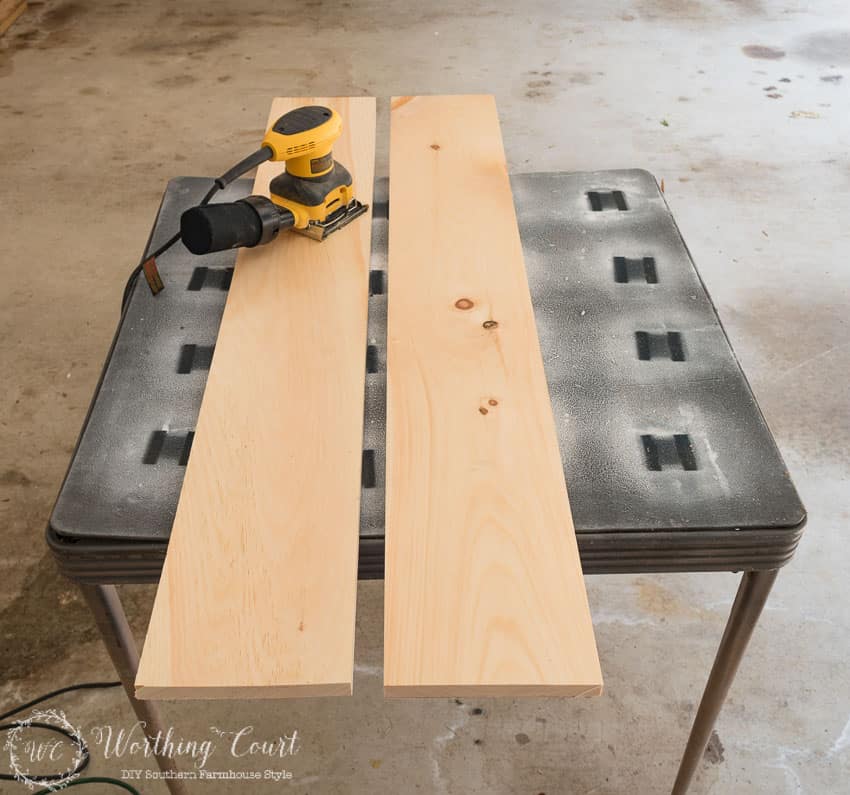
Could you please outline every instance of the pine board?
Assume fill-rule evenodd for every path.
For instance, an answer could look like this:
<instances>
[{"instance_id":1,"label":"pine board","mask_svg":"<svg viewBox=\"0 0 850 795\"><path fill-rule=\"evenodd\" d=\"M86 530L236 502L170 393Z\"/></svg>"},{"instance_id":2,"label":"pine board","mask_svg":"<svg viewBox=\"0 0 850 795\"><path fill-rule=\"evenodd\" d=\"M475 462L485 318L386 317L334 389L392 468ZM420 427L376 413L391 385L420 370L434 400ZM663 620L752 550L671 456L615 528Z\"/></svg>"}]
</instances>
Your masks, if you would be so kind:
<instances>
[{"instance_id":1,"label":"pine board","mask_svg":"<svg viewBox=\"0 0 850 795\"><path fill-rule=\"evenodd\" d=\"M222 322L162 575L136 681L139 698L261 698L350 694L352 686L366 333L371 225L370 212L321 243L287 232L267 246L240 251ZM325 104L340 111L345 128L334 149L335 158L351 169L358 198L371 204L374 173L375 98L275 98L269 121L302 104ZM266 163L258 169L255 192L268 194L269 181L284 165Z\"/></svg>"},{"instance_id":2,"label":"pine board","mask_svg":"<svg viewBox=\"0 0 850 795\"><path fill-rule=\"evenodd\" d=\"M388 291L388 399L384 694L389 697L450 696L569 696L601 694L602 680L530 297L495 104L490 96L431 96L394 98L391 113Z\"/></svg>"}]
</instances>

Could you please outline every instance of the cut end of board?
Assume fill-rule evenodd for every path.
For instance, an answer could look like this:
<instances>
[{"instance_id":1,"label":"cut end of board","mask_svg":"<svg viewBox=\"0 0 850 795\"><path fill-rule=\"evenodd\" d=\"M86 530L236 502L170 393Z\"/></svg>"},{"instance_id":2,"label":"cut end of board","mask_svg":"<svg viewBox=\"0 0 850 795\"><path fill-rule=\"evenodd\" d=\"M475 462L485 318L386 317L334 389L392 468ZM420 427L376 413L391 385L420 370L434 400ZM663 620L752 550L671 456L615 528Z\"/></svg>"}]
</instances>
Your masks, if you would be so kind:
<instances>
[{"instance_id":1,"label":"cut end of board","mask_svg":"<svg viewBox=\"0 0 850 795\"><path fill-rule=\"evenodd\" d=\"M584 684L571 683L562 685L539 684L519 685L484 685L480 684L460 685L384 685L384 697L388 699L472 697L480 698L489 697L567 698L596 697L603 695L603 687L600 683Z\"/></svg>"}]
</instances>

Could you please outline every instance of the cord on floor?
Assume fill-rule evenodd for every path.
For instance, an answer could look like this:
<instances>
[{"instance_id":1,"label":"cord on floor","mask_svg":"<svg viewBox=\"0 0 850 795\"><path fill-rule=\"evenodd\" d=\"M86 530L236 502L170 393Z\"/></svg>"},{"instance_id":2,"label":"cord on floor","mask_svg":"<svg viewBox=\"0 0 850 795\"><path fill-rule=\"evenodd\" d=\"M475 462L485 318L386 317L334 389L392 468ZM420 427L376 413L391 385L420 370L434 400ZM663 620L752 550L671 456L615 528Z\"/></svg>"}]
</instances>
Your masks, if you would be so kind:
<instances>
[{"instance_id":1,"label":"cord on floor","mask_svg":"<svg viewBox=\"0 0 850 795\"><path fill-rule=\"evenodd\" d=\"M77 745L80 751L81 760L73 770L57 774L34 775L30 777L40 783L54 781L59 782L63 779L80 773L88 767L90 760L90 753L85 743L63 728L40 722L31 722L27 727L50 731L63 735ZM27 709L64 693L80 690L115 688L123 684L119 681L113 682L96 682L76 684L55 690L24 703L0 715L0 720L4 720ZM139 791L126 782L107 777L83 777L61 785L62 789L89 784L107 784L115 786L135 795L142 795ZM9 731L20 726L19 722L0 725L0 732ZM0 773L0 780L19 780L12 774ZM46 795L56 790L49 787L38 791L35 795Z\"/></svg>"}]
</instances>

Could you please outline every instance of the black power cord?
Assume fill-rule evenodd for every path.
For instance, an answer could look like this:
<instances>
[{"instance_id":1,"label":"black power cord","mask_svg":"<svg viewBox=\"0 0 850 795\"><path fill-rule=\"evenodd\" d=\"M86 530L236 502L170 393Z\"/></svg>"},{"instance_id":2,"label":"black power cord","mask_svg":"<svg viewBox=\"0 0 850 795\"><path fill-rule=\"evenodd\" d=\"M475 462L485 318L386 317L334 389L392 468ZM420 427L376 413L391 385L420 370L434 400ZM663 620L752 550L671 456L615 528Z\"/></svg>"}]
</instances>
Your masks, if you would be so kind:
<instances>
[{"instance_id":1,"label":"black power cord","mask_svg":"<svg viewBox=\"0 0 850 795\"><path fill-rule=\"evenodd\" d=\"M65 693L79 690L92 689L104 689L118 687L123 684L119 681L112 682L96 682L77 684L58 689L50 692L18 706L7 712L0 714L0 721L8 718L24 710Z\"/></svg>"},{"instance_id":2,"label":"black power cord","mask_svg":"<svg viewBox=\"0 0 850 795\"><path fill-rule=\"evenodd\" d=\"M69 731L61 727L41 722L33 721L26 724L24 728L45 730L61 735L70 740L80 750L80 760L73 769L59 773L29 775L30 778L39 783L53 781L57 781L80 774L90 763L90 754L84 742ZM0 725L0 732L9 731L20 727L20 723L13 723ZM1 773L0 780L14 781L19 780L14 774Z\"/></svg>"},{"instance_id":3,"label":"black power cord","mask_svg":"<svg viewBox=\"0 0 850 795\"><path fill-rule=\"evenodd\" d=\"M270 147L263 146L239 162L215 180L213 185L201 201L199 206L206 206L211 200L215 194L249 171L270 159L274 153ZM122 301L122 312L126 307L133 285L147 262L155 260L181 239L181 233L177 232L153 252L145 257L134 269L128 278L124 291Z\"/></svg>"},{"instance_id":4,"label":"black power cord","mask_svg":"<svg viewBox=\"0 0 850 795\"><path fill-rule=\"evenodd\" d=\"M64 728L45 723L32 721L26 727L54 732L67 738L77 746L80 752L81 760L73 770L56 774L36 775L30 776L39 782L60 781L71 776L77 775L87 768L90 762L90 752L83 741ZM0 720L4 720L31 707L65 693L79 690L115 688L123 684L119 681L113 682L96 682L76 684L52 691L0 714ZM63 788L100 783L116 786L136 795L142 795L135 788L123 781L106 777L87 777L76 779L62 786ZM21 727L19 722L0 725L0 733ZM17 780L13 774L0 773L0 780ZM54 791L50 787L38 791L35 795L45 795Z\"/></svg>"}]
</instances>

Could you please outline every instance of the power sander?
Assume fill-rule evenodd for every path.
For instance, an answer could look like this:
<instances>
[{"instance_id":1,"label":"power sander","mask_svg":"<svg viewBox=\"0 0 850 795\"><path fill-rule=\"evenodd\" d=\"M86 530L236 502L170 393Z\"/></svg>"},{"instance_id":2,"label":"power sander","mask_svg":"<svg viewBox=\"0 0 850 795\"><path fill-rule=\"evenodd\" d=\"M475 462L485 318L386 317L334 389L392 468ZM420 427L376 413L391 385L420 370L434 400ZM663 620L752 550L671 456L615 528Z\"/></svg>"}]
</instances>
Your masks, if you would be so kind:
<instances>
[{"instance_id":1,"label":"power sander","mask_svg":"<svg viewBox=\"0 0 850 795\"><path fill-rule=\"evenodd\" d=\"M199 205L184 212L181 218L181 237L185 246L195 255L240 247L251 247L267 243L276 238L280 231L290 228L319 241L366 212L368 208L354 197L352 176L345 167L334 160L332 148L342 131L342 119L336 111L323 106L309 106L293 110L280 117L266 133L257 156L268 154L264 159L286 162L286 170L269 183L270 198L256 194L232 203Z\"/></svg>"},{"instance_id":2,"label":"power sander","mask_svg":"<svg viewBox=\"0 0 850 795\"><path fill-rule=\"evenodd\" d=\"M354 197L354 187L350 172L333 158L332 146L342 133L342 119L336 111L322 106L307 106L292 110L279 118L266 133L260 148L219 177L199 205L184 212L181 217L180 230L136 267L125 290L125 306L129 295L129 289L138 272L143 272L153 293L157 293L164 287L155 260L176 242L182 240L187 249L197 255L241 247L252 247L273 241L282 230L291 229L320 241L365 213L369 208ZM286 162L285 171L270 181L270 197L252 195L236 202L209 204L214 195L236 179L266 161Z\"/></svg>"}]
</instances>

